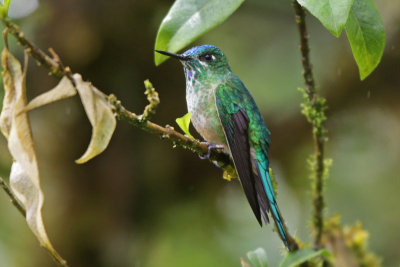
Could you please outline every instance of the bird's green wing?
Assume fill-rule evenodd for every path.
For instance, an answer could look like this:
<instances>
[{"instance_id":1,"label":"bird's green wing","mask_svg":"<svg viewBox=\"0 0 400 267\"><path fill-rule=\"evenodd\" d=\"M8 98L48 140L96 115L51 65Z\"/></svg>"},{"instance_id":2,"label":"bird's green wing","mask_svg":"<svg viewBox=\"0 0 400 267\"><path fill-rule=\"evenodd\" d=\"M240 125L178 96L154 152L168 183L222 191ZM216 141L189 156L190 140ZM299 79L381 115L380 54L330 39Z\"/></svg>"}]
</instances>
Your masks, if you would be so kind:
<instances>
[{"instance_id":1,"label":"bird's green wing","mask_svg":"<svg viewBox=\"0 0 400 267\"><path fill-rule=\"evenodd\" d=\"M270 209L280 235L286 246L288 246L287 237L277 204L268 170L269 170L268 151L270 142L268 130L253 99L239 78L235 76L216 87L215 98L219 118L223 127L226 138L234 163L247 198L257 219L261 226L261 214L267 224L268 222L268 217L267 213Z\"/></svg>"},{"instance_id":2,"label":"bird's green wing","mask_svg":"<svg viewBox=\"0 0 400 267\"><path fill-rule=\"evenodd\" d=\"M226 84L221 84L216 90L216 102L218 114L228 143L237 172L246 196L251 207L260 225L262 225L260 210L255 185L254 177L252 173L252 167L250 155L250 148L248 136L249 124L249 118L244 110L238 105L236 100L240 100L240 95L234 96L229 94L230 90Z\"/></svg>"}]
</instances>

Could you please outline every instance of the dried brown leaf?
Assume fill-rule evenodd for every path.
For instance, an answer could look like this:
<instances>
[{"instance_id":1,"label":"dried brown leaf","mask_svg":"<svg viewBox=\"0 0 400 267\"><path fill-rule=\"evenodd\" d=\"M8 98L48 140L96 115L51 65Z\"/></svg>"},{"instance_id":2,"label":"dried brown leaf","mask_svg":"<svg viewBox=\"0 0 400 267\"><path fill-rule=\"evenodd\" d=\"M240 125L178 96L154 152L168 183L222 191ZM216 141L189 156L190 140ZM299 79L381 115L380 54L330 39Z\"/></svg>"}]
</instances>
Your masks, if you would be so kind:
<instances>
[{"instance_id":1,"label":"dried brown leaf","mask_svg":"<svg viewBox=\"0 0 400 267\"><path fill-rule=\"evenodd\" d=\"M64 76L61 80L57 85L57 86L50 90L36 97L30 101L25 110L28 111L48 104L54 102L76 95L77 91L72 83L68 78L69 77Z\"/></svg>"},{"instance_id":2,"label":"dried brown leaf","mask_svg":"<svg viewBox=\"0 0 400 267\"><path fill-rule=\"evenodd\" d=\"M38 164L36 158L30 124L28 116L24 111L26 107L26 95L25 82L27 62L27 54L24 71L23 72L20 63L5 47L2 54L3 77L6 94L5 103L1 116L0 125L3 133L8 139L8 147L11 154L14 159L10 176L10 183L11 189L26 210L26 220L28 225L39 241L41 245L47 249L51 254L61 259L49 241L42 219L41 210L44 200L44 196L40 188Z\"/></svg>"},{"instance_id":3,"label":"dried brown leaf","mask_svg":"<svg viewBox=\"0 0 400 267\"><path fill-rule=\"evenodd\" d=\"M2 74L5 93L3 101L3 107L0 116L0 129L3 135L8 138L11 127L12 116L14 108L15 96L16 86L22 86L22 73L21 66L18 61L13 55L9 53L7 48L4 48L2 53L1 60L2 65L4 70ZM16 61L19 64L15 64Z\"/></svg>"},{"instance_id":4,"label":"dried brown leaf","mask_svg":"<svg viewBox=\"0 0 400 267\"><path fill-rule=\"evenodd\" d=\"M105 150L109 143L116 126L116 121L111 106L101 92L90 83L88 82L84 82L79 74L74 74L74 80L83 105L92 127L92 134L90 143L86 151L75 163L81 164L84 163L103 152Z\"/></svg>"}]
</instances>

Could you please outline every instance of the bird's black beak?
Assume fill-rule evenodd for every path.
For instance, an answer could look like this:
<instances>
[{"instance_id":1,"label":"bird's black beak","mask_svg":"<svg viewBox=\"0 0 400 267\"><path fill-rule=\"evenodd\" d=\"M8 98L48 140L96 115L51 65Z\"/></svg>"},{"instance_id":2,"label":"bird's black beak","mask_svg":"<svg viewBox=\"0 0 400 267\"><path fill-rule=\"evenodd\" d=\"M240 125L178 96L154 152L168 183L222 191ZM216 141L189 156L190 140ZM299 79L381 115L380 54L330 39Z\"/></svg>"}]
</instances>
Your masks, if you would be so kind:
<instances>
[{"instance_id":1,"label":"bird's black beak","mask_svg":"<svg viewBox=\"0 0 400 267\"><path fill-rule=\"evenodd\" d=\"M180 54L176 54L165 51L155 50L157 52L161 54L175 58L181 60L186 61L190 59L190 57L181 55Z\"/></svg>"}]
</instances>

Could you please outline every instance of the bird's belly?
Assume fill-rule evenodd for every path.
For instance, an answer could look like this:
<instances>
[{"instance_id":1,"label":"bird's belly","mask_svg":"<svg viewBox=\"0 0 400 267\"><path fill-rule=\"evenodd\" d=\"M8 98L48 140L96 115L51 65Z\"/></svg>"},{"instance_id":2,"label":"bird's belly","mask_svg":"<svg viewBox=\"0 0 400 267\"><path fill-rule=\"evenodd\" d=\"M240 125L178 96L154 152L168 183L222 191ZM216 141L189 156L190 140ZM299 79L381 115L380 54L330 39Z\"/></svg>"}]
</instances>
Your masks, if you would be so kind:
<instances>
[{"instance_id":1,"label":"bird's belly","mask_svg":"<svg viewBox=\"0 0 400 267\"><path fill-rule=\"evenodd\" d=\"M212 116L215 114L211 114L207 113L205 114L199 114L196 116L194 116L192 122L195 128L204 139L208 142L216 144L221 144L225 146L226 146L226 141L222 126L221 125L218 116Z\"/></svg>"},{"instance_id":2,"label":"bird's belly","mask_svg":"<svg viewBox=\"0 0 400 267\"><path fill-rule=\"evenodd\" d=\"M224 145L226 153L228 151L228 147L226 141L224 132L221 124L219 119L213 94L203 96L196 98L196 101L192 101L190 97L187 98L188 110L191 114L191 121L193 125L196 130L206 141L211 143Z\"/></svg>"}]
</instances>

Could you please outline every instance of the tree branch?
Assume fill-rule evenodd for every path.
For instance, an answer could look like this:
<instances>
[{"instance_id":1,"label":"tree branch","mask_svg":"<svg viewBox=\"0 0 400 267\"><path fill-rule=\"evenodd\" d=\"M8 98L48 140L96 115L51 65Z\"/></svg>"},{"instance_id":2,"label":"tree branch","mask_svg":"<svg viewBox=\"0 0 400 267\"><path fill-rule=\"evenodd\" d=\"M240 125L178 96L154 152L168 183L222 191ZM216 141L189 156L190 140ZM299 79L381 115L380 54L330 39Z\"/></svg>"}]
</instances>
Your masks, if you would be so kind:
<instances>
[{"instance_id":1,"label":"tree branch","mask_svg":"<svg viewBox=\"0 0 400 267\"><path fill-rule=\"evenodd\" d=\"M24 217L26 216L26 211L25 209L20 203L5 181L0 176L0 185L2 188L10 198L11 203L17 208Z\"/></svg>"},{"instance_id":2,"label":"tree branch","mask_svg":"<svg viewBox=\"0 0 400 267\"><path fill-rule=\"evenodd\" d=\"M149 101L149 105L146 106L142 115L138 115L127 110L116 97L116 96L112 94L106 97L113 107L118 119L125 120L129 123L149 133L157 135L164 139L170 140L174 145L182 147L191 151L202 155L206 155L208 151L208 145L205 144L195 139L190 138L174 130L174 127L168 125L164 127L156 124L148 120L151 114L154 114L159 101L158 94L149 81L145 81L146 92L145 93ZM2 19L3 23L8 30L10 34L16 37L20 45L24 47L32 57L36 59L38 63L49 69L52 76L59 78L67 76L74 85L75 83L72 77L72 72L70 68L64 66L54 50L50 48L51 57L44 52L27 39L17 25L13 23L8 19ZM221 165L233 165L228 154L215 150L211 150L210 161L217 161L221 163Z\"/></svg>"},{"instance_id":3,"label":"tree branch","mask_svg":"<svg viewBox=\"0 0 400 267\"><path fill-rule=\"evenodd\" d=\"M326 119L325 113L324 112L326 108L324 99L319 96L316 91L309 55L309 51L308 36L305 19L305 11L296 0L293 0L292 4L294 8L300 37L300 49L302 58L301 58L303 69L303 76L306 87L304 91L305 97L305 103L302 104L302 112L313 127L313 136L315 149L313 158L311 162L313 183L313 225L316 232L314 237L313 244L316 249L321 248L321 239L323 231L323 219L324 199L323 195L324 177L326 174L326 169L324 157L324 150L326 130L323 124Z\"/></svg>"},{"instance_id":4,"label":"tree branch","mask_svg":"<svg viewBox=\"0 0 400 267\"><path fill-rule=\"evenodd\" d=\"M134 113L127 110L115 96L116 95L111 94L108 98L108 100L114 108L118 119L125 120L129 123L149 133L160 136L162 139L166 139L171 141L174 145L179 146L192 151L193 152L205 155L208 151L208 145L205 144L195 139L190 138L174 130L172 126L167 125L164 127L156 124L148 120L142 120L142 115L137 115ZM222 152L219 152L215 150L211 150L210 161L216 161L220 162L224 164L232 164L228 155Z\"/></svg>"},{"instance_id":5,"label":"tree branch","mask_svg":"<svg viewBox=\"0 0 400 267\"><path fill-rule=\"evenodd\" d=\"M71 71L66 70L58 60L57 61L58 57L52 58L45 53L41 50L34 46L29 40L25 38L24 34L19 28L16 24L12 23L9 19L3 17L2 21L4 25L12 35L16 37L20 45L26 48L28 52L32 57L36 59L38 63L45 66L50 69L51 73L50 74L58 78L62 78L63 76L68 74L71 75ZM55 52L51 49L50 51Z\"/></svg>"}]
</instances>

